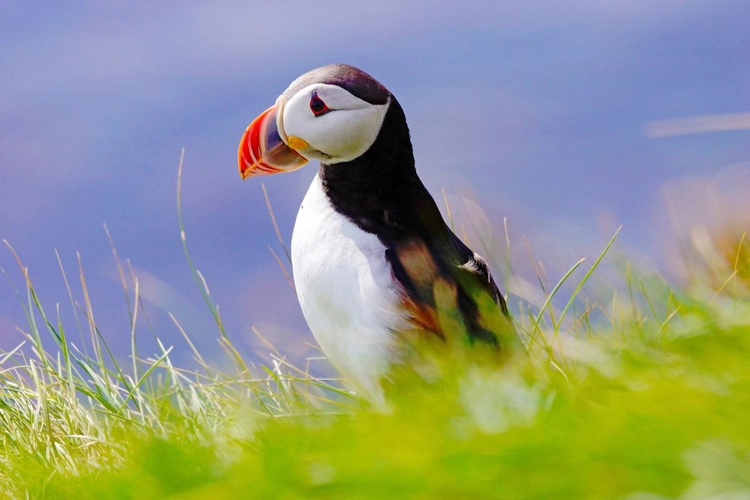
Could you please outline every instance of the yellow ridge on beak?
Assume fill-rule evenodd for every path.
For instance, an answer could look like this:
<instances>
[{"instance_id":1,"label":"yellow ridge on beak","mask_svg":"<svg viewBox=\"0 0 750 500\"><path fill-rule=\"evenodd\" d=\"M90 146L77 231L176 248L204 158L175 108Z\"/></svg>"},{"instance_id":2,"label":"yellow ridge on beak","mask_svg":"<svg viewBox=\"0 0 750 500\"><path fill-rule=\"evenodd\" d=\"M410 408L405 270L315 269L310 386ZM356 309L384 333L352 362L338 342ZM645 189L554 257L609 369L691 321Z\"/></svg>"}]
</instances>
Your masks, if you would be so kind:
<instances>
[{"instance_id":1,"label":"yellow ridge on beak","mask_svg":"<svg viewBox=\"0 0 750 500\"><path fill-rule=\"evenodd\" d=\"M306 149L310 145L305 140L300 138L296 136L289 136L287 139L288 146L296 150Z\"/></svg>"}]
</instances>

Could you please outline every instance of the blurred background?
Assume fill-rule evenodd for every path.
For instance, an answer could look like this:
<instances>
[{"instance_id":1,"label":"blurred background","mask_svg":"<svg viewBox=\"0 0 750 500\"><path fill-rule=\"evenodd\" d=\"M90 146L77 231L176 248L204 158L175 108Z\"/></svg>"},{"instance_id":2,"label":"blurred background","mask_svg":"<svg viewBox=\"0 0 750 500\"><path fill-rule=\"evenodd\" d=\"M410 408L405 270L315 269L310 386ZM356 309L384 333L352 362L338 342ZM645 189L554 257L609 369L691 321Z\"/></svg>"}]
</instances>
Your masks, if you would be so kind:
<instances>
[{"instance_id":1,"label":"blurred background","mask_svg":"<svg viewBox=\"0 0 750 500\"><path fill-rule=\"evenodd\" d=\"M299 74L325 64L345 61L369 72L396 94L409 119L420 176L437 199L445 192L459 230L489 260L499 282L503 283L506 217L513 258L510 292L523 300L536 300L525 284L534 280L524 238L554 282L581 257L596 257L620 225L624 226L614 249L642 268L656 270L677 281L685 259L676 249L682 239L712 238L693 229L735 223L726 216L750 213L750 5L745 0L716 2L641 0L622 2L583 0L537 4L526 2L300 2L154 2L134 8L131 2L28 2L5 0L0 5L0 234L20 256L53 323L58 313L74 339L78 328L55 250L67 274L75 303L84 304L77 259L79 254L101 335L123 357L130 347L129 311L103 224L108 227L120 258L135 271L144 305L138 332L147 354L154 352L153 333L175 349L171 358L190 363L191 352L167 314L174 314L207 360L223 363L217 331L183 255L176 209L177 172L181 149L185 148L182 194L184 222L191 255L207 282L231 339L243 354L268 352L251 331L253 327L291 357L314 354L296 298L268 247L285 261L260 186L265 183L283 238L289 242L297 209L317 167L312 165L292 174L240 181L235 155L241 133ZM28 328L22 304L27 300L23 276L10 249L0 247L0 347L17 346Z\"/></svg>"}]
</instances>

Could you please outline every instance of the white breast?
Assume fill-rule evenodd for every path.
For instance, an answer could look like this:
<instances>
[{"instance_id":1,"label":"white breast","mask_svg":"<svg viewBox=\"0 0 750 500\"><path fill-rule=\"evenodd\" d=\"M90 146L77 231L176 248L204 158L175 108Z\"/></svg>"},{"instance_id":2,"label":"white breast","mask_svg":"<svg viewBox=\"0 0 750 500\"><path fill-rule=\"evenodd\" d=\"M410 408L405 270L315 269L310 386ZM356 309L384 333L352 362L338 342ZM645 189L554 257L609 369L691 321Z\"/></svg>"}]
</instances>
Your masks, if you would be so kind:
<instances>
[{"instance_id":1,"label":"white breast","mask_svg":"<svg viewBox=\"0 0 750 500\"><path fill-rule=\"evenodd\" d=\"M399 306L399 294L384 253L385 249L376 236L365 232L336 211L323 191L320 178L316 175L305 197L297 217L292 239L292 260L296 290L303 313L314 336L333 365L357 388L377 404L384 403L380 381L394 357L394 331L407 327L406 315Z\"/></svg>"}]
</instances>

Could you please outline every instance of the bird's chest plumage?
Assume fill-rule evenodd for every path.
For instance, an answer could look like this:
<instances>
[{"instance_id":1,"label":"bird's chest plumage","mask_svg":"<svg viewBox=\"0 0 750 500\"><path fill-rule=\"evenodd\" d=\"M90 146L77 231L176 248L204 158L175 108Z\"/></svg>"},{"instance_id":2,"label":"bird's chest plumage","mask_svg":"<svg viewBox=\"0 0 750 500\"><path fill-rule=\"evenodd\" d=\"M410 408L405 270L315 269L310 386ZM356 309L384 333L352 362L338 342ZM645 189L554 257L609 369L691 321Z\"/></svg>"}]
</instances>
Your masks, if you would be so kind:
<instances>
[{"instance_id":1,"label":"bird's chest plumage","mask_svg":"<svg viewBox=\"0 0 750 500\"><path fill-rule=\"evenodd\" d=\"M296 290L303 313L314 336L332 363L361 390L377 400L383 398L379 380L386 372L395 355L395 338L393 332L408 327L407 315L400 305L401 294L385 256L385 248L376 236L364 231L335 210L323 190L320 178L316 176L305 197L297 217L292 239L292 260Z\"/></svg>"}]
</instances>

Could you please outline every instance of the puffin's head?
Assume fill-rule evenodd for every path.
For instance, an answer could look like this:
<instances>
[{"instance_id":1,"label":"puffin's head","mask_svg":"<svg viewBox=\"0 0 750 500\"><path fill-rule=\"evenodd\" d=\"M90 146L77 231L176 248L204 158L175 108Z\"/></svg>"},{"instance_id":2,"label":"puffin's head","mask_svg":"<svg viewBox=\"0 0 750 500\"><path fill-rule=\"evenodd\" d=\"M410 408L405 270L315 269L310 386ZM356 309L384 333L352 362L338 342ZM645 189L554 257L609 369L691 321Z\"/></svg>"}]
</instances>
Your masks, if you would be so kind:
<instances>
[{"instance_id":1,"label":"puffin's head","mask_svg":"<svg viewBox=\"0 0 750 500\"><path fill-rule=\"evenodd\" d=\"M246 130L241 140L238 153L239 170L243 179L253 176L296 170L312 159L328 164L350 161L365 153L376 140L391 100L391 93L368 74L354 67L343 64L334 64L313 70L297 78L277 100L276 104L257 117Z\"/></svg>"}]
</instances>

